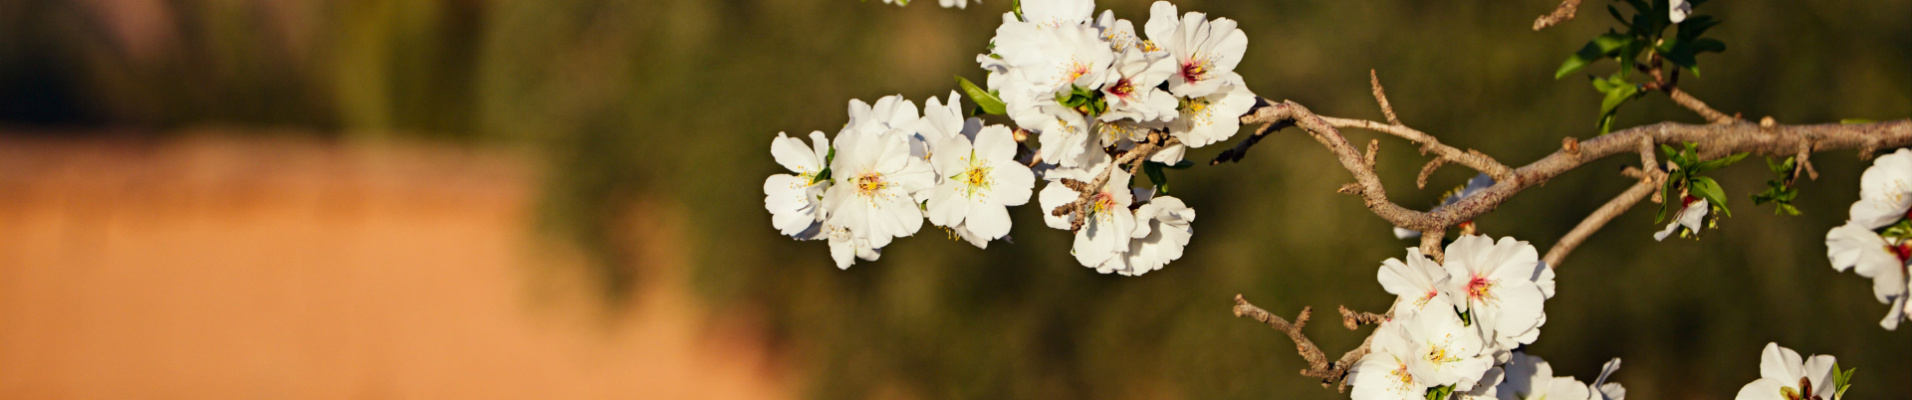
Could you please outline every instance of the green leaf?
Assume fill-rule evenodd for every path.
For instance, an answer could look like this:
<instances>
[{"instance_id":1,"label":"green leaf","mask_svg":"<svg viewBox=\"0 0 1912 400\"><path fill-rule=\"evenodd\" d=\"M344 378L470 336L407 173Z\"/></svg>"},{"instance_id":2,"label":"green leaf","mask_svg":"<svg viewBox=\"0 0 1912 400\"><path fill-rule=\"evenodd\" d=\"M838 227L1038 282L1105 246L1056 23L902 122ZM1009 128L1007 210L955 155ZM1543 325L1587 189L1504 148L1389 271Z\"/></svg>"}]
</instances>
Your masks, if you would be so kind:
<instances>
[{"instance_id":1,"label":"green leaf","mask_svg":"<svg viewBox=\"0 0 1912 400\"><path fill-rule=\"evenodd\" d=\"M1595 37L1574 54L1567 59L1556 72L1555 78L1559 79L1578 70L1582 69L1592 62L1599 59L1613 56L1633 42L1633 37L1616 33L1608 33Z\"/></svg>"},{"instance_id":2,"label":"green leaf","mask_svg":"<svg viewBox=\"0 0 1912 400\"><path fill-rule=\"evenodd\" d=\"M1728 166L1735 163L1748 156L1751 153L1739 153L1715 160L1697 163L1691 167L1691 173L1699 173L1714 170Z\"/></svg>"},{"instance_id":3,"label":"green leaf","mask_svg":"<svg viewBox=\"0 0 1912 400\"><path fill-rule=\"evenodd\" d=\"M1843 398L1843 393L1850 387L1852 375L1856 372L1856 368L1849 369L1842 373L1839 373L1837 364L1835 363L1834 369L1835 373L1839 375L1836 379L1836 390L1832 400L1838 400Z\"/></svg>"},{"instance_id":4,"label":"green leaf","mask_svg":"<svg viewBox=\"0 0 1912 400\"><path fill-rule=\"evenodd\" d=\"M1691 42L1695 53L1718 52L1722 52L1726 51L1727 47L1725 43L1717 39L1709 38L1699 38Z\"/></svg>"},{"instance_id":5,"label":"green leaf","mask_svg":"<svg viewBox=\"0 0 1912 400\"><path fill-rule=\"evenodd\" d=\"M1706 200L1713 205L1725 206L1726 200L1723 190L1716 181L1708 177L1693 177L1690 182L1690 190L1693 195Z\"/></svg>"},{"instance_id":6,"label":"green leaf","mask_svg":"<svg viewBox=\"0 0 1912 400\"><path fill-rule=\"evenodd\" d=\"M1756 205L1768 203L1774 203L1775 207L1774 214L1800 215L1799 211L1791 203L1798 193L1796 189L1787 187L1782 180L1769 180L1765 191L1751 196Z\"/></svg>"},{"instance_id":7,"label":"green leaf","mask_svg":"<svg viewBox=\"0 0 1912 400\"><path fill-rule=\"evenodd\" d=\"M1427 400L1446 400L1452 393L1455 387L1452 385L1445 385L1429 389L1426 393L1425 396Z\"/></svg>"},{"instance_id":8,"label":"green leaf","mask_svg":"<svg viewBox=\"0 0 1912 400\"><path fill-rule=\"evenodd\" d=\"M1155 186L1155 195L1166 195L1169 180L1164 170L1165 165L1161 163L1151 162L1146 162L1143 166L1143 170L1150 180Z\"/></svg>"},{"instance_id":9,"label":"green leaf","mask_svg":"<svg viewBox=\"0 0 1912 400\"><path fill-rule=\"evenodd\" d=\"M1656 224L1664 221L1670 204L1684 200L1674 197L1678 194L1676 185L1680 182L1680 177L1670 173L1664 181L1660 191L1663 200L1660 204L1659 210L1656 214L1655 222Z\"/></svg>"},{"instance_id":10,"label":"green leaf","mask_svg":"<svg viewBox=\"0 0 1912 400\"><path fill-rule=\"evenodd\" d=\"M1687 168L1697 163L1697 144L1694 142L1684 142L1684 147L1676 156L1675 162L1683 168Z\"/></svg>"},{"instance_id":11,"label":"green leaf","mask_svg":"<svg viewBox=\"0 0 1912 400\"><path fill-rule=\"evenodd\" d=\"M1791 171L1796 168L1796 161L1794 157L1788 157L1783 160L1785 161L1776 161L1772 157L1767 157L1766 162L1770 172L1782 174L1790 174Z\"/></svg>"},{"instance_id":12,"label":"green leaf","mask_svg":"<svg viewBox=\"0 0 1912 400\"><path fill-rule=\"evenodd\" d=\"M1671 39L1662 43L1658 46L1654 48L1655 53L1659 54L1664 58L1676 65L1684 68L1696 76L1699 76L1697 64L1696 54L1690 44L1679 39Z\"/></svg>"},{"instance_id":13,"label":"green leaf","mask_svg":"<svg viewBox=\"0 0 1912 400\"><path fill-rule=\"evenodd\" d=\"M965 78L958 76L956 78L959 85L963 90L972 100L977 105L977 109L989 114L996 115L1005 115L1005 104L996 93L984 90Z\"/></svg>"},{"instance_id":14,"label":"green leaf","mask_svg":"<svg viewBox=\"0 0 1912 400\"><path fill-rule=\"evenodd\" d=\"M1707 30L1718 25L1721 21L1710 16L1704 15L1690 16L1680 24L1676 36L1679 40L1690 41L1698 38Z\"/></svg>"},{"instance_id":15,"label":"green leaf","mask_svg":"<svg viewBox=\"0 0 1912 400\"><path fill-rule=\"evenodd\" d=\"M832 165L836 151L836 147L832 146L826 154L826 158L823 163L824 167L813 179L810 183L814 184L820 182L828 181L832 179L832 169L828 166Z\"/></svg>"},{"instance_id":16,"label":"green leaf","mask_svg":"<svg viewBox=\"0 0 1912 400\"><path fill-rule=\"evenodd\" d=\"M1609 86L1610 90L1606 91L1606 95L1602 102L1601 109L1601 135L1610 132L1613 119L1618 107L1625 102L1637 97L1640 93L1638 86L1628 83L1613 86Z\"/></svg>"}]
</instances>

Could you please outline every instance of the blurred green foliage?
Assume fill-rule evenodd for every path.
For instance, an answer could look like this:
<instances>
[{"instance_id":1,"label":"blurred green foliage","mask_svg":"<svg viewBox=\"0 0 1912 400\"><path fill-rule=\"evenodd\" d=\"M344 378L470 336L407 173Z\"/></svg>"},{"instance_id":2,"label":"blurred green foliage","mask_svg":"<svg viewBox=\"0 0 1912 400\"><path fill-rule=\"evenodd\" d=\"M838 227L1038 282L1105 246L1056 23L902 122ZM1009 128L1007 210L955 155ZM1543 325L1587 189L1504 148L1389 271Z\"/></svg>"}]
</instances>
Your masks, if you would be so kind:
<instances>
[{"instance_id":1,"label":"blurred green foliage","mask_svg":"<svg viewBox=\"0 0 1912 400\"><path fill-rule=\"evenodd\" d=\"M1009 2L991 1L962 10L838 0L450 0L316 1L156 0L151 10L27 0L0 4L0 122L7 124L302 127L352 140L423 137L475 145L525 147L549 163L543 216L548 228L598 254L607 299L622 299L647 267L622 246L619 218L647 198L686 204L697 287L717 308L760 317L811 398L860 398L896 394L925 398L1338 398L1295 372L1304 366L1285 337L1227 311L1236 292L1283 315L1310 305L1323 312L1309 331L1330 353L1352 348L1366 332L1347 332L1332 322L1334 305L1380 311L1390 300L1373 278L1379 262L1409 247L1357 201L1332 191L1348 179L1319 146L1300 134L1280 133L1258 145L1243 163L1175 171L1176 194L1201 212L1188 254L1165 269L1136 279L1098 275L1068 257L1068 233L1042 227L1035 207L1014 208L1014 241L977 250L930 227L885 249L884 259L838 271L823 244L778 237L761 206L761 179L779 170L765 151L778 131L838 130L847 100L901 93L916 101L956 89L949 76L983 77L975 62ZM1562 265L1544 336L1528 350L1551 361L1560 373L1590 378L1610 356L1627 360L1617 376L1637 398L1727 398L1757 376L1758 351L1769 340L1858 368L1854 398L1912 398L1912 339L1876 326L1886 307L1873 301L1867 280L1828 269L1821 234L1842 221L1864 164L1843 153L1813 158L1824 179L1796 183L1799 217L1740 212L1697 241L1651 242L1653 206L1637 207L1592 238ZM1601 99L1576 80L1554 80L1559 61L1611 26L1591 0L1578 19L1537 33L1528 28L1550 1L1334 1L1236 2L1185 0L1180 8L1240 20L1251 44L1239 70L1263 97L1297 100L1327 115L1380 118L1366 87L1367 69L1376 69L1403 121L1452 143L1520 164L1558 149L1560 136L1593 137ZM1706 75L1679 84L1720 110L1793 123L1906 118L1912 102L1912 0L1712 1L1700 10L1725 22L1709 32L1733 50L1706 56ZM1630 161L1621 157L1590 165L1528 192L1478 222L1483 233L1529 240L1542 249L1630 182L1616 172ZM1429 205L1472 173L1448 166L1425 191L1411 186L1423 159L1407 143L1384 137L1379 166L1398 203ZM1616 114L1616 126L1701 119L1652 93ZM1742 165L1711 173L1730 198L1757 193L1771 172ZM1099 3L1130 20L1146 20L1146 1ZM1587 67L1588 74L1611 74L1611 63ZM1381 136L1351 131L1355 142Z\"/></svg>"}]
</instances>

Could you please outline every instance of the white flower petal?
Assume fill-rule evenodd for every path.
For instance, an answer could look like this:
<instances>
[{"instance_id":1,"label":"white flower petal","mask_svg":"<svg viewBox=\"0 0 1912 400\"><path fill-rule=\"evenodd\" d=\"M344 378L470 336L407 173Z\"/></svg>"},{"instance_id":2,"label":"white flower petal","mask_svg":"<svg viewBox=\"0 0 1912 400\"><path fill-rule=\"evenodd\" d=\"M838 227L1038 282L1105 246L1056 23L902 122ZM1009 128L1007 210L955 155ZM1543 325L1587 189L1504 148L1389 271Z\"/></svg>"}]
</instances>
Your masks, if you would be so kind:
<instances>
[{"instance_id":1,"label":"white flower petal","mask_svg":"<svg viewBox=\"0 0 1912 400\"><path fill-rule=\"evenodd\" d=\"M996 239L1005 236L1009 233L1012 223L1005 207L998 205L980 205L972 208L966 221L965 226L970 232L982 238L989 239Z\"/></svg>"}]
</instances>

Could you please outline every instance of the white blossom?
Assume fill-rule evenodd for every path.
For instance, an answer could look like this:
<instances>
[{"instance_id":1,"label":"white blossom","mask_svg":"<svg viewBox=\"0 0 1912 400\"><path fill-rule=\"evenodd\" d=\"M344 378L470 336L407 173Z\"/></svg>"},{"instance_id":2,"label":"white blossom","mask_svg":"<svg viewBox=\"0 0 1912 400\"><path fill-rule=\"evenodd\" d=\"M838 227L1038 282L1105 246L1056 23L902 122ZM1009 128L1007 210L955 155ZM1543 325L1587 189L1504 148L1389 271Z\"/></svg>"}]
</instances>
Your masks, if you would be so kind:
<instances>
[{"instance_id":1,"label":"white blossom","mask_svg":"<svg viewBox=\"0 0 1912 400\"><path fill-rule=\"evenodd\" d=\"M1098 90L1110 74L1109 69L1116 56L1096 29L1083 23L1050 25L1006 20L997 30L995 54L1001 57L1001 64L979 57L986 69L1000 69L1000 73L992 70L990 84L998 88L1008 116L1023 128L1036 131L1045 160L1064 166L1076 166L1093 158L1092 120L1081 111L1061 104L1057 98L1077 89ZM1024 16L1033 15L1025 4Z\"/></svg>"},{"instance_id":2,"label":"white blossom","mask_svg":"<svg viewBox=\"0 0 1912 400\"><path fill-rule=\"evenodd\" d=\"M1167 196L1153 197L1135 211L1137 224L1124 259L1126 268L1114 271L1122 275L1135 276L1159 269L1168 263L1181 257L1193 234L1192 223L1196 216L1195 211L1178 198Z\"/></svg>"},{"instance_id":3,"label":"white blossom","mask_svg":"<svg viewBox=\"0 0 1912 400\"><path fill-rule=\"evenodd\" d=\"M1887 239L1856 221L1849 221L1844 225L1830 230L1826 236L1827 253L1833 268L1841 272L1851 269L1859 275L1873 280L1875 298L1882 303L1890 305L1887 316L1881 321L1881 326L1889 330L1895 330L1900 322L1909 318L1907 299L1912 296L1912 282L1908 282L1906 256L1912 253L1912 244L1899 239Z\"/></svg>"},{"instance_id":4,"label":"white blossom","mask_svg":"<svg viewBox=\"0 0 1912 400\"><path fill-rule=\"evenodd\" d=\"M1237 76L1233 70L1242 59L1247 45L1247 38L1234 21L1224 18L1208 21L1203 13L1191 12L1178 17L1176 6L1165 1L1158 1L1151 6L1151 18L1145 23L1144 29L1151 42L1171 54L1176 70L1168 81L1170 91L1176 95L1189 98L1205 96L1221 88L1224 84Z\"/></svg>"},{"instance_id":5,"label":"white blossom","mask_svg":"<svg viewBox=\"0 0 1912 400\"><path fill-rule=\"evenodd\" d=\"M1861 176L1860 199L1851 206L1848 223L1827 233L1828 256L1835 269L1843 271L1849 268L1861 276L1874 280L1874 296L1881 302L1889 305L1888 313L1881 322L1881 327L1895 331L1900 322L1912 319L1912 282L1906 261L1912 253L1912 244L1907 244L1905 238L1885 238L1873 231L1895 225L1906 219L1908 210L1912 210L1912 150L1900 149L1891 154L1879 157Z\"/></svg>"},{"instance_id":6,"label":"white blossom","mask_svg":"<svg viewBox=\"0 0 1912 400\"><path fill-rule=\"evenodd\" d=\"M1591 400L1624 400L1626 396L1626 391L1623 385L1606 381L1617 371L1621 364L1621 359L1616 357L1604 364L1598 377L1588 385L1591 390Z\"/></svg>"},{"instance_id":7,"label":"white blossom","mask_svg":"<svg viewBox=\"0 0 1912 400\"><path fill-rule=\"evenodd\" d=\"M1091 195L1088 203L1083 206L1084 224L1076 233L1072 250L1076 259L1085 266L1093 266L1101 264L1112 257L1120 257L1127 249L1136 225L1134 215L1130 207L1133 202L1133 194L1129 188L1130 175L1118 167L1111 172L1108 182Z\"/></svg>"},{"instance_id":8,"label":"white blossom","mask_svg":"<svg viewBox=\"0 0 1912 400\"><path fill-rule=\"evenodd\" d=\"M1550 365L1540 358L1522 353L1514 353L1506 364L1502 366L1506 372L1506 378L1496 390L1499 400L1571 400L1590 399L1593 394L1587 385L1571 377L1556 377Z\"/></svg>"},{"instance_id":9,"label":"white blossom","mask_svg":"<svg viewBox=\"0 0 1912 400\"><path fill-rule=\"evenodd\" d=\"M1507 237L1497 241L1480 235L1464 235L1446 247L1444 267L1450 276L1445 292L1463 312L1468 312L1474 327L1480 331L1482 337L1504 349L1513 349L1522 344L1530 344L1539 337L1539 328L1546 320L1542 303L1554 294L1554 273L1539 261L1537 250L1526 242Z\"/></svg>"},{"instance_id":10,"label":"white blossom","mask_svg":"<svg viewBox=\"0 0 1912 400\"><path fill-rule=\"evenodd\" d=\"M1485 347L1489 345L1475 329L1470 329L1443 299L1436 299L1429 304L1430 311L1397 316L1392 320L1406 329L1397 332L1406 334L1413 349L1413 359L1409 364L1410 369L1419 380L1432 386L1454 385L1456 391L1470 391L1494 363L1491 356Z\"/></svg>"},{"instance_id":11,"label":"white blossom","mask_svg":"<svg viewBox=\"0 0 1912 400\"><path fill-rule=\"evenodd\" d=\"M1503 368L1496 366L1483 373L1472 390L1454 392L1454 400L1493 400L1498 398L1498 386L1504 381L1506 373Z\"/></svg>"},{"instance_id":12,"label":"white blossom","mask_svg":"<svg viewBox=\"0 0 1912 400\"><path fill-rule=\"evenodd\" d=\"M1113 66L1113 75L1101 89L1109 110L1099 117L1101 121L1110 122L1126 119L1137 121L1149 121L1173 119L1177 117L1178 99L1159 87L1174 71L1172 62L1163 54L1151 53L1137 49L1122 51Z\"/></svg>"},{"instance_id":13,"label":"white blossom","mask_svg":"<svg viewBox=\"0 0 1912 400\"><path fill-rule=\"evenodd\" d=\"M834 186L825 195L825 204L830 210L829 221L835 226L847 229L855 238L869 240L869 247L880 248L886 246L892 238L912 235L922 226L923 214L912 194L930 189L935 181L934 171L924 160L910 155L908 142L903 135L869 133L865 131L851 131L837 136L837 153L831 165Z\"/></svg>"},{"instance_id":14,"label":"white blossom","mask_svg":"<svg viewBox=\"0 0 1912 400\"><path fill-rule=\"evenodd\" d=\"M1422 376L1412 365L1419 357L1404 325L1395 321L1386 321L1376 328L1370 352L1359 360L1350 371L1346 382L1352 385L1351 398L1355 400L1422 400L1428 388L1436 385Z\"/></svg>"},{"instance_id":15,"label":"white blossom","mask_svg":"<svg viewBox=\"0 0 1912 400\"><path fill-rule=\"evenodd\" d=\"M966 5L971 0L939 0L940 6L943 8L953 8L966 9Z\"/></svg>"},{"instance_id":16,"label":"white blossom","mask_svg":"<svg viewBox=\"0 0 1912 400\"><path fill-rule=\"evenodd\" d=\"M1088 24L1092 16L1094 7L1094 0L1033 0L1019 3L1023 20L1038 26L1045 27ZM1014 13L1006 13L1005 18L1013 17Z\"/></svg>"},{"instance_id":17,"label":"white blossom","mask_svg":"<svg viewBox=\"0 0 1912 400\"><path fill-rule=\"evenodd\" d=\"M848 229L825 222L823 226L823 234L827 236L827 241L833 260L839 269L846 269L854 263L855 259L862 259L866 261L875 261L881 256L881 249L871 245L870 239L857 237Z\"/></svg>"},{"instance_id":18,"label":"white blossom","mask_svg":"<svg viewBox=\"0 0 1912 400\"><path fill-rule=\"evenodd\" d=\"M1456 392L1479 396L1492 393L1493 389L1479 389L1478 385L1494 386L1502 377L1494 368L1494 360L1486 348L1489 344L1474 330L1467 328L1449 304L1435 304L1427 312L1398 315L1376 328L1370 353L1359 361L1350 372L1349 383L1356 387L1351 395L1355 399L1420 399L1429 387L1453 385ZM1440 303L1446 301L1437 297L1431 302ZM1445 309L1447 312L1430 312L1434 309Z\"/></svg>"},{"instance_id":19,"label":"white blossom","mask_svg":"<svg viewBox=\"0 0 1912 400\"><path fill-rule=\"evenodd\" d=\"M783 234L807 240L816 238L821 222L827 214L824 210L822 198L831 181L818 179L818 175L826 168L825 162L830 150L829 141L821 131L810 133L811 146L805 146L800 139L786 136L781 131L771 144L771 152L777 163L794 174L779 174L770 176L764 183L765 207L772 215L773 226Z\"/></svg>"},{"instance_id":20,"label":"white blossom","mask_svg":"<svg viewBox=\"0 0 1912 400\"><path fill-rule=\"evenodd\" d=\"M1064 179L1071 179L1086 183L1093 181L1104 168L1113 161L1109 156L1103 155L1095 161L1078 167L1057 167L1042 173L1042 178L1049 182L1038 194L1041 213L1047 226L1052 228L1066 230L1071 229L1073 218L1071 214L1054 215L1051 211L1058 207L1075 201L1080 194L1060 182Z\"/></svg>"},{"instance_id":21,"label":"white blossom","mask_svg":"<svg viewBox=\"0 0 1912 400\"><path fill-rule=\"evenodd\" d=\"M1138 142L1144 141L1151 131L1165 129L1168 124L1156 121L1140 121L1132 119L1123 119L1110 122L1104 122L1098 125L1098 136L1103 146L1120 146L1126 149ZM1151 160L1158 161L1168 148L1151 155ZM1165 162L1169 165L1181 160L1178 156L1175 161Z\"/></svg>"},{"instance_id":22,"label":"white blossom","mask_svg":"<svg viewBox=\"0 0 1912 400\"><path fill-rule=\"evenodd\" d=\"M880 98L872 105L855 98L849 102L849 121L837 139L841 141L845 135L851 132L866 133L878 135L891 135L908 136L913 134L921 114L915 104L899 95L891 95Z\"/></svg>"},{"instance_id":23,"label":"white blossom","mask_svg":"<svg viewBox=\"0 0 1912 400\"><path fill-rule=\"evenodd\" d=\"M1034 175L1027 167L1014 161L1016 146L1009 128L992 124L976 133L974 141L961 135L945 139L931 157L937 175L947 178L936 186L928 200L928 216L931 222L941 226L962 228L967 232L985 240L1000 238L1008 234L1011 223L1006 207L1025 204L1032 193Z\"/></svg>"},{"instance_id":24,"label":"white blossom","mask_svg":"<svg viewBox=\"0 0 1912 400\"><path fill-rule=\"evenodd\" d=\"M1790 399L1807 399L1820 398L1828 400L1835 400L1834 375L1835 357L1828 355L1816 355L1803 360L1794 350L1769 343L1762 352L1760 371L1761 378L1743 386L1736 396L1735 400L1789 400L1783 393L1790 391L1798 396Z\"/></svg>"},{"instance_id":25,"label":"white blossom","mask_svg":"<svg viewBox=\"0 0 1912 400\"><path fill-rule=\"evenodd\" d=\"M1879 157L1875 161L1861 176L1860 199L1851 206L1849 220L1871 229L1883 228L1892 225L1905 218L1909 209L1912 209L1912 150L1902 148L1891 154Z\"/></svg>"},{"instance_id":26,"label":"white blossom","mask_svg":"<svg viewBox=\"0 0 1912 400\"><path fill-rule=\"evenodd\" d=\"M1167 57L1165 53L1160 52L1160 49L1144 42L1137 34L1132 23L1128 20L1115 18L1112 10L1106 10L1093 22L1093 26L1101 31L1103 40L1109 44L1112 50L1118 54L1130 50L1137 50L1154 53L1162 53L1161 57Z\"/></svg>"},{"instance_id":27,"label":"white blossom","mask_svg":"<svg viewBox=\"0 0 1912 400\"><path fill-rule=\"evenodd\" d=\"M1687 0L1669 0L1669 18L1672 23L1681 23L1691 14L1693 5Z\"/></svg>"},{"instance_id":28,"label":"white blossom","mask_svg":"<svg viewBox=\"0 0 1912 400\"><path fill-rule=\"evenodd\" d=\"M1655 241L1661 241L1677 231L1685 230L1680 236L1684 237L1687 233L1698 234L1704 226L1705 219L1710 210L1710 203L1704 198L1695 198L1687 203L1676 213L1674 220L1669 222L1663 230L1654 234Z\"/></svg>"},{"instance_id":29,"label":"white blossom","mask_svg":"<svg viewBox=\"0 0 1912 400\"><path fill-rule=\"evenodd\" d=\"M1027 92L1036 94L1035 101L1053 100L1056 92L1069 90L1073 86L1092 90L1100 88L1116 55L1108 44L1102 41L1100 32L1096 28L1083 24L1048 26L1031 23L1006 22L997 28L994 51L1010 68L1019 70L1020 83L1029 85Z\"/></svg>"},{"instance_id":30,"label":"white blossom","mask_svg":"<svg viewBox=\"0 0 1912 400\"><path fill-rule=\"evenodd\" d=\"M1037 142L1045 162L1067 167L1081 166L1105 155L1101 148L1102 144L1092 129L1091 121L1083 114L1051 101L1026 112L1022 118L1017 118L1017 124L1037 132ZM1017 117L1012 113L1012 119Z\"/></svg>"},{"instance_id":31,"label":"white blossom","mask_svg":"<svg viewBox=\"0 0 1912 400\"><path fill-rule=\"evenodd\" d=\"M1174 165L1184 160L1188 147L1178 143L1163 148L1151 155L1149 160L1152 161L1170 165Z\"/></svg>"},{"instance_id":32,"label":"white blossom","mask_svg":"<svg viewBox=\"0 0 1912 400\"><path fill-rule=\"evenodd\" d=\"M1392 258L1385 260L1379 270L1377 278L1386 291L1398 296L1394 310L1396 315L1414 314L1428 310L1431 304L1437 308L1431 311L1453 313L1453 304L1442 291L1448 284L1450 277L1446 269L1426 256L1417 248L1407 248L1408 255L1405 262Z\"/></svg>"},{"instance_id":33,"label":"white blossom","mask_svg":"<svg viewBox=\"0 0 1912 400\"><path fill-rule=\"evenodd\" d=\"M1103 265L1112 258L1121 257L1128 251L1136 225L1134 210L1130 209L1136 197L1129 187L1131 176L1121 168L1109 169L1109 178L1103 185L1093 188L1088 201L1080 212L1058 217L1044 217L1049 226L1061 229L1070 229L1075 221L1075 214L1082 214L1082 226L1076 230L1072 253L1080 264L1105 273L1114 272L1113 267ZM1053 181L1041 192L1039 201L1046 216L1052 213L1045 211L1074 202L1080 194L1062 184L1059 179L1068 178L1090 184L1108 160L1085 169L1060 169L1050 172L1047 177Z\"/></svg>"},{"instance_id":34,"label":"white blossom","mask_svg":"<svg viewBox=\"0 0 1912 400\"><path fill-rule=\"evenodd\" d=\"M1177 117L1169 123L1169 130L1172 136L1179 137L1184 144L1192 148L1197 148L1228 139L1237 133L1240 127L1240 117L1254 106L1256 97L1237 76L1221 79L1216 88L1201 95L1184 98Z\"/></svg>"},{"instance_id":35,"label":"white blossom","mask_svg":"<svg viewBox=\"0 0 1912 400\"><path fill-rule=\"evenodd\" d=\"M957 137L973 137L983 126L981 118L968 117L962 108L959 95L954 91L950 91L947 102L932 96L926 100L921 117L914 126L904 129L911 134L911 154L921 157L928 157L936 145Z\"/></svg>"}]
</instances>

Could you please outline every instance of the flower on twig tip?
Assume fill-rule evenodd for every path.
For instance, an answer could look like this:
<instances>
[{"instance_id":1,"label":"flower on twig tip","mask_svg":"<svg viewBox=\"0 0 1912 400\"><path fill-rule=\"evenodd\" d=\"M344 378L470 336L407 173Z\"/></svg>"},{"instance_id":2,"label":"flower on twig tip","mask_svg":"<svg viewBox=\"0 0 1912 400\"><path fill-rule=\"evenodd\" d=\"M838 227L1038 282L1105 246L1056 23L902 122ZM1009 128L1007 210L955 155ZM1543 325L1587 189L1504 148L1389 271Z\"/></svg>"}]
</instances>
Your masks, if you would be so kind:
<instances>
[{"instance_id":1,"label":"flower on twig tip","mask_svg":"<svg viewBox=\"0 0 1912 400\"><path fill-rule=\"evenodd\" d=\"M1693 197L1687 197L1684 205L1676 215L1674 221L1669 222L1663 230L1655 233L1654 237L1656 241L1661 241L1677 231L1685 238L1689 233L1696 236L1705 225L1706 218L1710 210L1711 206L1707 200Z\"/></svg>"},{"instance_id":2,"label":"flower on twig tip","mask_svg":"<svg viewBox=\"0 0 1912 400\"><path fill-rule=\"evenodd\" d=\"M1839 371L1835 368L1836 358L1829 355L1817 355L1803 359L1794 350L1780 346L1775 343L1769 343L1762 352L1760 367L1760 378L1743 386L1734 400L1836 400L1841 397L1842 389L1838 385Z\"/></svg>"}]
</instances>

